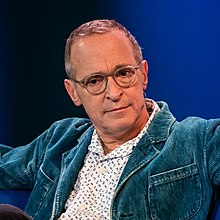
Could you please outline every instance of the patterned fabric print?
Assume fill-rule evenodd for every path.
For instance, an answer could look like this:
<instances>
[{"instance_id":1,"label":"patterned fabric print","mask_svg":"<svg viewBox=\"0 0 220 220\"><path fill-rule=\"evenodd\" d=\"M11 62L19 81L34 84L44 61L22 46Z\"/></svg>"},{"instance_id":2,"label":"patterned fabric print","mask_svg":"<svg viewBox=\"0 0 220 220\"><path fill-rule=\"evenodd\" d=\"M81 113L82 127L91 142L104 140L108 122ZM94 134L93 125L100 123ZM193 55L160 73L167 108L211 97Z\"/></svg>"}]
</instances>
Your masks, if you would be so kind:
<instances>
[{"instance_id":1,"label":"patterned fabric print","mask_svg":"<svg viewBox=\"0 0 220 220\"><path fill-rule=\"evenodd\" d=\"M88 147L89 151L84 161L84 165L79 174L73 190L70 194L65 206L66 212L61 215L60 220L74 220L78 219L89 220L110 220L110 210L111 204L115 189L125 165L133 149L137 144L146 131L154 117L159 110L158 105L152 100L146 98L146 103L147 109L150 108L150 117L147 123L137 137L125 143L108 154L104 156L104 154L101 142L95 130L92 137L91 143Z\"/></svg>"}]
</instances>

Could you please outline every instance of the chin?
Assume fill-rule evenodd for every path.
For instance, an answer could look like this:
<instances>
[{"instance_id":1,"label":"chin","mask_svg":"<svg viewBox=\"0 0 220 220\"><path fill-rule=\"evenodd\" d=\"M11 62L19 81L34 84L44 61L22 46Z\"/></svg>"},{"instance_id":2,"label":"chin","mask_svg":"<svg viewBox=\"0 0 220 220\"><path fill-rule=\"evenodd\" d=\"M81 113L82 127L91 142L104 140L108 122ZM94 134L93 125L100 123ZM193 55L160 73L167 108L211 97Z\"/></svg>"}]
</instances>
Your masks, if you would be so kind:
<instances>
[{"instance_id":1,"label":"chin","mask_svg":"<svg viewBox=\"0 0 220 220\"><path fill-rule=\"evenodd\" d=\"M111 124L111 127L110 125L112 131L118 132L121 133L125 133L129 130L134 129L134 123L130 123L126 122L127 123L117 123L114 125L115 124ZM109 129L109 124L108 127Z\"/></svg>"}]
</instances>

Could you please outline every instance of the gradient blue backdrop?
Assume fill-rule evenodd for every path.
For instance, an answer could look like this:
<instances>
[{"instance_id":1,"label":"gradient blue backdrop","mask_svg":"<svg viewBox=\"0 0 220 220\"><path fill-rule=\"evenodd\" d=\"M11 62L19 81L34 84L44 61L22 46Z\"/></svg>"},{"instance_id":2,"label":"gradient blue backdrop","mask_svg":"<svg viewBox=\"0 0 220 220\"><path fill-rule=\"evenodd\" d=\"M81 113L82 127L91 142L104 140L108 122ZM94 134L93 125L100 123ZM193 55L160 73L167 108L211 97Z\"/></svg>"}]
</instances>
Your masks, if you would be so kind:
<instances>
[{"instance_id":1,"label":"gradient blue backdrop","mask_svg":"<svg viewBox=\"0 0 220 220\"><path fill-rule=\"evenodd\" d=\"M64 117L77 116L85 116L83 109L74 107L66 93L63 84L65 76L63 60L63 51L66 39L71 30L86 21L97 18L108 18L115 19L125 25L136 37L143 49L143 53L149 64L149 84L147 92L148 96L156 100L164 100L169 103L171 110L179 121L188 115L195 115L207 118L219 117L220 101L218 92L220 77L220 42L220 5L219 1L195 0L185 0L181 1L173 0L167 0L113 1L106 2L102 1L83 1L79 2L71 1L46 1L42 3L38 1L24 1L6 0L0 2L0 91L0 142L16 146L30 141L50 126L51 123Z\"/></svg>"}]
</instances>

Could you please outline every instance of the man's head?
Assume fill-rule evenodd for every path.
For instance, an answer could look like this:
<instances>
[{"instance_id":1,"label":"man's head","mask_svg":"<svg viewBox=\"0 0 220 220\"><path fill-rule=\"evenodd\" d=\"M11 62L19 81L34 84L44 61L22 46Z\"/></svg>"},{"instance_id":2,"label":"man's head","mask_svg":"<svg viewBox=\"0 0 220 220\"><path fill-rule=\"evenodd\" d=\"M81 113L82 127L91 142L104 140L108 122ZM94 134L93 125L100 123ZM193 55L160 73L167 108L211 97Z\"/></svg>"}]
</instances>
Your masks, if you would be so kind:
<instances>
[{"instance_id":1,"label":"man's head","mask_svg":"<svg viewBox=\"0 0 220 220\"><path fill-rule=\"evenodd\" d=\"M129 32L125 28L114 21L100 20L84 24L73 32L67 42L65 57L66 61L66 67L69 77L65 82L65 86L67 91L74 103L78 106L82 104L101 138L106 137L126 139L130 139L139 133L145 124L148 118L148 114L145 107L143 92L146 88L148 80L147 73L148 69L146 61L142 60L142 56L140 48L138 44Z\"/></svg>"}]
</instances>

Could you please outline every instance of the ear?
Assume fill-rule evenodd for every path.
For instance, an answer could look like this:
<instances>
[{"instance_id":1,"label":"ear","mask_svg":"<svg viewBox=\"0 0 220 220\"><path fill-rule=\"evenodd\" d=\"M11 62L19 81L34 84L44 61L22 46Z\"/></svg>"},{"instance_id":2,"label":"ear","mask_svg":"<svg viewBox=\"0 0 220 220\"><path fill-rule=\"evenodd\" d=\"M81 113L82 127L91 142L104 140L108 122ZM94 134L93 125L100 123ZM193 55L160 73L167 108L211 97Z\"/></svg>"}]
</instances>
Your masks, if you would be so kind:
<instances>
[{"instance_id":1,"label":"ear","mask_svg":"<svg viewBox=\"0 0 220 220\"><path fill-rule=\"evenodd\" d=\"M64 82L65 87L67 92L72 100L76 106L80 106L82 104L78 95L76 89L74 85L74 82L68 79L65 79Z\"/></svg>"},{"instance_id":2,"label":"ear","mask_svg":"<svg viewBox=\"0 0 220 220\"><path fill-rule=\"evenodd\" d=\"M148 65L146 60L143 60L141 64L141 68L143 69L141 69L143 77L143 90L145 91L147 87L148 81Z\"/></svg>"}]
</instances>

